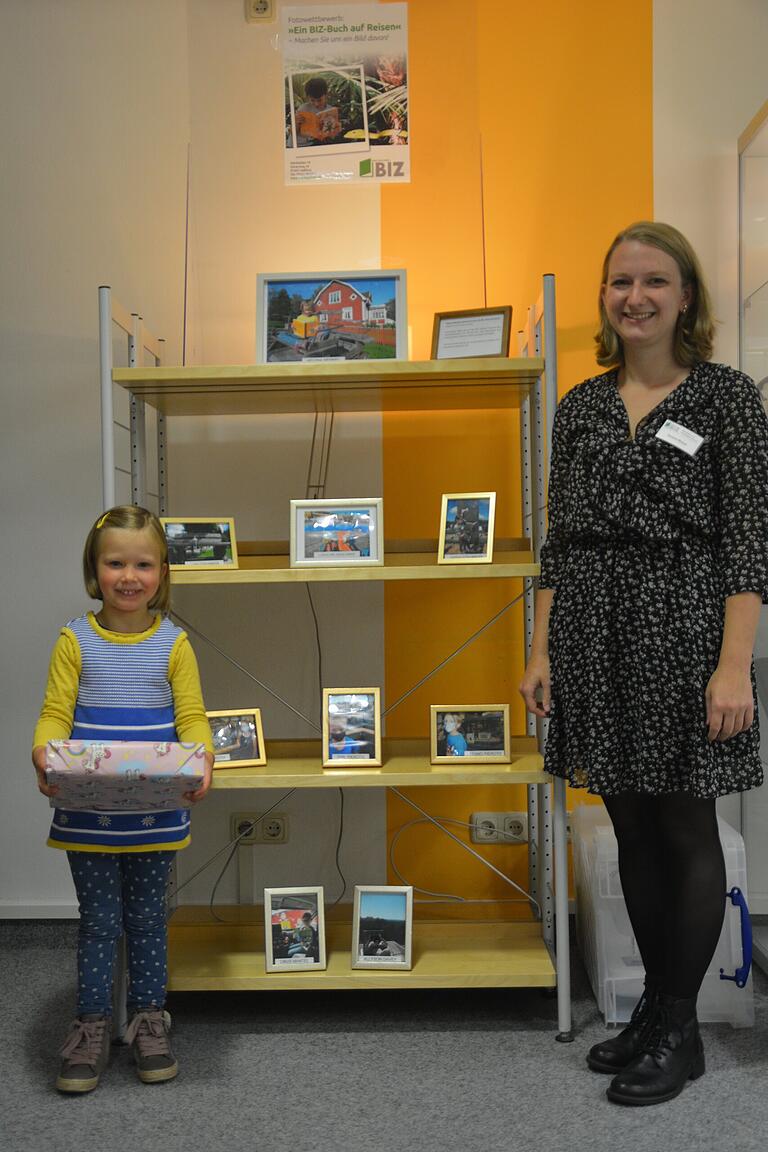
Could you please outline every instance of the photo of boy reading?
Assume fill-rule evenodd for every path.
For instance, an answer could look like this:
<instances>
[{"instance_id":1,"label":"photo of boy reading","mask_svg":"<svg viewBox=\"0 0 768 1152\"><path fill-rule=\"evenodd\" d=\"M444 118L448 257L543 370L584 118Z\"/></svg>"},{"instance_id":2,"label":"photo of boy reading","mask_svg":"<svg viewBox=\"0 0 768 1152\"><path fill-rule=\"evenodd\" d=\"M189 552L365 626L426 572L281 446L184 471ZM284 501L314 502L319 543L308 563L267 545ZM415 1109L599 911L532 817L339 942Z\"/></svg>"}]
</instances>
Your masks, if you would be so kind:
<instances>
[{"instance_id":1,"label":"photo of boy reading","mask_svg":"<svg viewBox=\"0 0 768 1152\"><path fill-rule=\"evenodd\" d=\"M340 135L341 131L338 109L334 106L328 104L328 83L321 75L308 78L304 85L305 101L296 109L295 118L297 143L299 147L312 146L332 141Z\"/></svg>"}]
</instances>

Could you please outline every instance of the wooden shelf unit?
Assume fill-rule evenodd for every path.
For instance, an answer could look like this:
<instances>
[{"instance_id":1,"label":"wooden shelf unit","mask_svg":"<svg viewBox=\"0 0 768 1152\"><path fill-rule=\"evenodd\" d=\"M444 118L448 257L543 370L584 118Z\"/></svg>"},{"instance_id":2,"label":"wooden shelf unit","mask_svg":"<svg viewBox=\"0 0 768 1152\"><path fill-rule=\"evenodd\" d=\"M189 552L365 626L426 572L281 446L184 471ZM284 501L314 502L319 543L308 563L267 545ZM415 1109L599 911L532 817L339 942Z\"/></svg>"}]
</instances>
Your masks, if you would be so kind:
<instances>
[{"instance_id":1,"label":"wooden shelf unit","mask_svg":"<svg viewBox=\"0 0 768 1152\"><path fill-rule=\"evenodd\" d=\"M529 799L553 791L536 820L542 840L532 850L540 855L535 893L542 908L543 922L478 922L420 919L416 910L412 971L404 972L351 969L349 913L327 909L327 970L266 973L261 910L242 906L216 911L227 923L214 921L208 909L185 906L176 910L170 928L169 987L174 990L423 988L428 987L557 987L559 1038L570 1038L570 1015L564 786L546 776L535 735L513 739L511 765L430 765L428 741L384 741L384 765L378 769L322 769L319 742L295 741L267 742L268 762L264 768L224 768L214 771L214 790L278 788L393 787L521 783L529 785ZM538 539L542 534L545 463L543 358L533 356L416 362L384 361L207 367L119 368L102 377L102 403L110 406L112 382L131 393L133 457L138 458L132 488L137 503L143 495L144 403L158 410L159 443L164 443L164 419L179 415L227 416L296 413L498 410L519 409L524 470L524 505ZM286 555L264 555L258 546L235 571L174 571L173 583L188 585L369 580L528 578L538 574L534 547L527 541L513 541L496 553L492 564L457 566L437 565L435 551L404 541L377 567L362 569L291 569ZM551 363L547 376L547 408L554 408L554 279L545 276L545 294L529 315L527 350L535 353L542 344L542 320L549 315ZM532 591L525 598L526 622L532 620ZM109 491L108 461L105 455L105 493Z\"/></svg>"}]
</instances>

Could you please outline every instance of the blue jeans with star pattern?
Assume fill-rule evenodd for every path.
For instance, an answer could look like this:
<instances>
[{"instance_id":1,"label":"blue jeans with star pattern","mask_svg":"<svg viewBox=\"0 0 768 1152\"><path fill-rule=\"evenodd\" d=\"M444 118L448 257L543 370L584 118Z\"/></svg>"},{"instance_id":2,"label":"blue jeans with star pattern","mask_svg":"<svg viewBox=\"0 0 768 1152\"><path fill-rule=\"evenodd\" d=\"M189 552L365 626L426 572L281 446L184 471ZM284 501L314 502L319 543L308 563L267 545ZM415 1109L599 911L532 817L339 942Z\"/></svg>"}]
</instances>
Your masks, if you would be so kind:
<instances>
[{"instance_id":1,"label":"blue jeans with star pattern","mask_svg":"<svg viewBox=\"0 0 768 1152\"><path fill-rule=\"evenodd\" d=\"M128 985L127 1004L129 1013L151 1007L162 1008L165 1001L167 977L167 929L166 898L169 870L175 854L172 850L141 853L92 853L71 851L67 853L79 903L80 919L78 938L78 1015L91 1013L111 1016L113 967L120 937L125 933L127 946Z\"/></svg>"}]
</instances>

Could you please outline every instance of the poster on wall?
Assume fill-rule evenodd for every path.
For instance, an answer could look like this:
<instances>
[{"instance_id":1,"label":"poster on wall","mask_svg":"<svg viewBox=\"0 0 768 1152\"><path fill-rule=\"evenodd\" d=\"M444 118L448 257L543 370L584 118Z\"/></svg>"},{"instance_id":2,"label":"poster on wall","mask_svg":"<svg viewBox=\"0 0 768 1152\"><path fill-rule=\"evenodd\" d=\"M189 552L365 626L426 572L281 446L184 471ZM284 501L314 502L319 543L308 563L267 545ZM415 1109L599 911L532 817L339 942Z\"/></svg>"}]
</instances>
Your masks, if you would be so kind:
<instances>
[{"instance_id":1,"label":"poster on wall","mask_svg":"<svg viewBox=\"0 0 768 1152\"><path fill-rule=\"evenodd\" d=\"M401 183L410 181L407 34L407 3L287 6L281 10L284 96L285 180L288 185L303 183Z\"/></svg>"}]
</instances>

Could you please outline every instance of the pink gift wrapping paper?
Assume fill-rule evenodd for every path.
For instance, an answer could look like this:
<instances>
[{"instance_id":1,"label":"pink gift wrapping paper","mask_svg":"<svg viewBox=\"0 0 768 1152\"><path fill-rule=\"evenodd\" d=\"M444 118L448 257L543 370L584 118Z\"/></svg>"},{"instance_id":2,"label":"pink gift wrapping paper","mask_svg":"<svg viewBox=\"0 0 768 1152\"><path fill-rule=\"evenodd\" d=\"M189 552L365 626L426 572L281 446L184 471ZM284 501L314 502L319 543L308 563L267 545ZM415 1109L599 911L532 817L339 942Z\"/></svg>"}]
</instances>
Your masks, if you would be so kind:
<instances>
[{"instance_id":1,"label":"pink gift wrapping paper","mask_svg":"<svg viewBox=\"0 0 768 1152\"><path fill-rule=\"evenodd\" d=\"M205 747L201 744L129 742L105 743L89 741L51 740L46 748L46 776L49 784L58 786L59 792L50 799L50 807L103 810L157 810L190 807L190 802L182 796L184 792L194 790L203 781L205 762Z\"/></svg>"}]
</instances>

